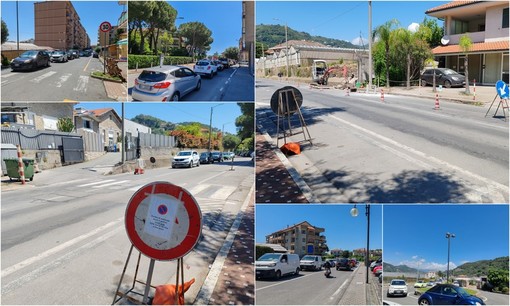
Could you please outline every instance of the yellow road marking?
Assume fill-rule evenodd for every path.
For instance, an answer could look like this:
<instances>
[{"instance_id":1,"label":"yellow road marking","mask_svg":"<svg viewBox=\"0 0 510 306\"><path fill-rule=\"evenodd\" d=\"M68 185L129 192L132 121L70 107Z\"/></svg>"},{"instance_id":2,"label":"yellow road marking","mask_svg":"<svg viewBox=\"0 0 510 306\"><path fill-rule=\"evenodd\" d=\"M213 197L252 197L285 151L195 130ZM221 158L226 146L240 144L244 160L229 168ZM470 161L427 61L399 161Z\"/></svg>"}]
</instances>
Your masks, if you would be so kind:
<instances>
[{"instance_id":1,"label":"yellow road marking","mask_svg":"<svg viewBox=\"0 0 510 306\"><path fill-rule=\"evenodd\" d=\"M85 72L87 68L93 57L91 56L89 60L83 70Z\"/></svg>"},{"instance_id":2,"label":"yellow road marking","mask_svg":"<svg viewBox=\"0 0 510 306\"><path fill-rule=\"evenodd\" d=\"M64 98L63 102L68 102L72 103L75 102L79 102L77 100L65 99Z\"/></svg>"}]
</instances>

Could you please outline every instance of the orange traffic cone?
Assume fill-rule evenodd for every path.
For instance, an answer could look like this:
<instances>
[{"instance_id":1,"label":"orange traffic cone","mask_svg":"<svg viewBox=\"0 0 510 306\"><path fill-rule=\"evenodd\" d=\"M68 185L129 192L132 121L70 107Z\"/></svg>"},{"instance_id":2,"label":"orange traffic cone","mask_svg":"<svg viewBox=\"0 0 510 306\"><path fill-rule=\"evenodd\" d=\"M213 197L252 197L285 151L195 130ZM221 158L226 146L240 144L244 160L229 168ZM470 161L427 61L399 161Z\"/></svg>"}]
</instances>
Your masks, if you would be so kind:
<instances>
[{"instance_id":1,"label":"orange traffic cone","mask_svg":"<svg viewBox=\"0 0 510 306\"><path fill-rule=\"evenodd\" d=\"M156 290L152 304L155 305L175 305L176 295L178 295L178 305L184 305L185 302L184 297L184 292L188 291L191 286L195 281L194 277L189 281L184 283L184 288L180 285L177 292L175 284L171 284L156 286Z\"/></svg>"}]
</instances>

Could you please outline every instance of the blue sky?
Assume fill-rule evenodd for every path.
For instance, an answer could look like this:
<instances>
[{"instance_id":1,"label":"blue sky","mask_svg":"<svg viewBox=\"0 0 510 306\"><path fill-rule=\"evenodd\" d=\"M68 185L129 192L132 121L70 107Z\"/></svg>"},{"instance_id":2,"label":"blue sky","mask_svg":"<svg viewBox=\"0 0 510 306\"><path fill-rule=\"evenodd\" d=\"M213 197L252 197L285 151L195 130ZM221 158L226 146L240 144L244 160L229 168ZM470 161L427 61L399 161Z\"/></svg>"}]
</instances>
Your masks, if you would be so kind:
<instances>
[{"instance_id":1,"label":"blue sky","mask_svg":"<svg viewBox=\"0 0 510 306\"><path fill-rule=\"evenodd\" d=\"M183 19L176 19L176 25L178 28L179 24L198 21L204 23L206 27L212 31L212 36L214 40L211 46L211 50L207 54L212 55L217 51L220 55L227 47L238 47L238 43L242 33L242 1L168 1L169 4L177 10L178 18L183 17Z\"/></svg>"},{"instance_id":2,"label":"blue sky","mask_svg":"<svg viewBox=\"0 0 510 306\"><path fill-rule=\"evenodd\" d=\"M265 236L272 233L285 228L305 221L309 222L313 226L325 228L324 236L325 234L329 250L339 248L345 250L351 250L366 247L366 235L367 219L365 215L365 204L358 204L359 214L357 217L351 217L350 212L354 205L350 204L340 205L287 205L279 204L277 205L257 205L256 210L256 235L255 239L257 243L265 243ZM382 220L381 209L381 205L371 205L370 242L370 249L378 249L382 248L381 226Z\"/></svg>"},{"instance_id":3,"label":"blue sky","mask_svg":"<svg viewBox=\"0 0 510 306\"><path fill-rule=\"evenodd\" d=\"M117 1L71 1L80 18L80 20L91 40L91 45L97 45L97 39L98 29L101 22L106 21L110 22L113 26L117 25L117 21L123 10L123 6L119 5ZM34 1L19 1L19 28L20 41L26 40L31 38L35 38L34 29ZM2 10L1 17L6 23L9 30L9 41L16 41L16 1L7 1L1 0L1 6Z\"/></svg>"},{"instance_id":4,"label":"blue sky","mask_svg":"<svg viewBox=\"0 0 510 306\"><path fill-rule=\"evenodd\" d=\"M448 241L445 237L446 232L454 233L456 237L451 239L450 268L458 266L466 262L495 258L509 255L509 205L418 205L384 205L384 261L395 265L404 264L414 268L438 270L446 270L447 259Z\"/></svg>"},{"instance_id":5,"label":"blue sky","mask_svg":"<svg viewBox=\"0 0 510 306\"><path fill-rule=\"evenodd\" d=\"M360 31L365 44L367 44L368 30L368 1L310 1L283 1L279 2L273 1L256 1L256 24L278 24L285 25L286 21L289 28L299 31L307 32L312 35L317 35L344 40L351 42L360 38ZM426 15L424 11L451 1L372 1L372 29L394 18L400 22L401 26L407 28L412 22L421 23ZM274 18L281 19L282 21L274 20ZM438 23L442 27L442 22Z\"/></svg>"},{"instance_id":6,"label":"blue sky","mask_svg":"<svg viewBox=\"0 0 510 306\"><path fill-rule=\"evenodd\" d=\"M209 125L210 119L211 107L213 107L213 113L212 126L220 130L224 127L225 132L236 134L235 119L241 115L240 107L235 103L144 103L131 102L125 104L125 118L130 119L140 114L150 115L163 120L174 123L187 122L198 122ZM119 116L122 116L122 108L121 103L116 102L112 103L79 103L75 107L81 107L90 110L104 108L113 108L117 112Z\"/></svg>"}]
</instances>

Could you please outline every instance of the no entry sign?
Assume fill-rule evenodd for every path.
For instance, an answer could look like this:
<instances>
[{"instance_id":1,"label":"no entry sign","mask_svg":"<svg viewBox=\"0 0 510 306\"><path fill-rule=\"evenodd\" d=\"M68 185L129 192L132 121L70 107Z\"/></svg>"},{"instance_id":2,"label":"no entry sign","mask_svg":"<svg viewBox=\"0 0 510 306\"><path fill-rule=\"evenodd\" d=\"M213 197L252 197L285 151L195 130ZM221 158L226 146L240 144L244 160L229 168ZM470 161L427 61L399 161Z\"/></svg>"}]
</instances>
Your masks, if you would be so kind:
<instances>
[{"instance_id":1,"label":"no entry sign","mask_svg":"<svg viewBox=\"0 0 510 306\"><path fill-rule=\"evenodd\" d=\"M103 32L108 32L110 31L112 27L110 23L107 21L105 21L100 24L100 30Z\"/></svg>"},{"instance_id":2,"label":"no entry sign","mask_svg":"<svg viewBox=\"0 0 510 306\"><path fill-rule=\"evenodd\" d=\"M154 182L141 187L132 197L128 203L125 216L125 225L128 236L133 245L142 253L150 258L158 260L171 260L183 257L193 249L201 235L202 221L201 210L193 196L183 188L166 182Z\"/></svg>"}]
</instances>

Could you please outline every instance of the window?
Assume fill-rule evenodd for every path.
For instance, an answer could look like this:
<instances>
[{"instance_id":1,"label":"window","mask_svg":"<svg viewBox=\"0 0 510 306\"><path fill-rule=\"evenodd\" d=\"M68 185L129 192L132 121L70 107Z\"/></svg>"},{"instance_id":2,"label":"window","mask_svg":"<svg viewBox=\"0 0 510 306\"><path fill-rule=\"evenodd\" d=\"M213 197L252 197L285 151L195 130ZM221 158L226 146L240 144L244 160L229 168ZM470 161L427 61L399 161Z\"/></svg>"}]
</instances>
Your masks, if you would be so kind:
<instances>
[{"instance_id":1,"label":"window","mask_svg":"<svg viewBox=\"0 0 510 306\"><path fill-rule=\"evenodd\" d=\"M92 129L91 122L88 120L83 120L83 127L88 129Z\"/></svg>"},{"instance_id":2,"label":"window","mask_svg":"<svg viewBox=\"0 0 510 306\"><path fill-rule=\"evenodd\" d=\"M462 34L468 32L468 22L463 21L459 20L452 20L451 26L451 30L452 34Z\"/></svg>"},{"instance_id":3,"label":"window","mask_svg":"<svg viewBox=\"0 0 510 306\"><path fill-rule=\"evenodd\" d=\"M509 26L509 8L505 8L503 9L502 20L502 28L508 28Z\"/></svg>"}]
</instances>

